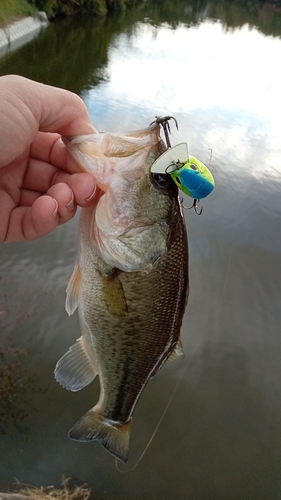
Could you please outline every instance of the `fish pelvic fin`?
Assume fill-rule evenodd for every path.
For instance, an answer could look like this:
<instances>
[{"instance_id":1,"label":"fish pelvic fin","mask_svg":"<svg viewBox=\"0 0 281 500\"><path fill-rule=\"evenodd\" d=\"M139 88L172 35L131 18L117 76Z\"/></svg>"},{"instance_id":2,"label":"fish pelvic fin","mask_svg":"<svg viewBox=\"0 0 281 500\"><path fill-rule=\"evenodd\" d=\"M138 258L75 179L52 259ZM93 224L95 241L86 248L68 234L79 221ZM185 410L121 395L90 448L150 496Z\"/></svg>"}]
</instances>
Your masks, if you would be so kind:
<instances>
[{"instance_id":1,"label":"fish pelvic fin","mask_svg":"<svg viewBox=\"0 0 281 500\"><path fill-rule=\"evenodd\" d=\"M103 418L95 408L93 408L84 415L73 427L68 434L69 438L73 440L84 441L89 441L96 440L111 454L125 464L128 460L132 419L129 420L125 423L114 422L110 420Z\"/></svg>"},{"instance_id":2,"label":"fish pelvic fin","mask_svg":"<svg viewBox=\"0 0 281 500\"><path fill-rule=\"evenodd\" d=\"M72 315L75 311L78 305L80 291L81 287L82 279L80 269L77 263L75 266L67 287L66 292L67 296L65 306L66 312L67 310L68 315Z\"/></svg>"},{"instance_id":3,"label":"fish pelvic fin","mask_svg":"<svg viewBox=\"0 0 281 500\"><path fill-rule=\"evenodd\" d=\"M75 392L78 391L92 382L97 373L97 368L91 360L87 352L87 347L86 349L84 338L80 337L73 346L71 346L67 352L60 359L57 364L54 372L56 381L60 383L63 387Z\"/></svg>"},{"instance_id":4,"label":"fish pelvic fin","mask_svg":"<svg viewBox=\"0 0 281 500\"><path fill-rule=\"evenodd\" d=\"M184 353L182 345L181 339L179 339L176 344L173 350L167 360L167 361L182 360L184 357Z\"/></svg>"}]
</instances>

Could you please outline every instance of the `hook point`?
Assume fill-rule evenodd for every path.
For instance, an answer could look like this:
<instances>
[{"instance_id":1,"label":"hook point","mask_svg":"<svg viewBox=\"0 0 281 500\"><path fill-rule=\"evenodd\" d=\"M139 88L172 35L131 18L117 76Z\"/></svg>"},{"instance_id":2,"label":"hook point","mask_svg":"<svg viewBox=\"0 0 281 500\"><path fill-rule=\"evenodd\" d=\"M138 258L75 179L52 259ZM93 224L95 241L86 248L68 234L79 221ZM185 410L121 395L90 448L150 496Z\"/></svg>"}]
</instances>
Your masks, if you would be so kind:
<instances>
[{"instance_id":1,"label":"hook point","mask_svg":"<svg viewBox=\"0 0 281 500\"><path fill-rule=\"evenodd\" d=\"M184 206L182 202L182 207L187 210L189 210L193 208L195 212L197 215L201 215L203 210L202 206L200 210L198 210L199 201L201 200L195 199L194 200L191 206L189 207ZM183 201L182 198L181 200Z\"/></svg>"}]
</instances>

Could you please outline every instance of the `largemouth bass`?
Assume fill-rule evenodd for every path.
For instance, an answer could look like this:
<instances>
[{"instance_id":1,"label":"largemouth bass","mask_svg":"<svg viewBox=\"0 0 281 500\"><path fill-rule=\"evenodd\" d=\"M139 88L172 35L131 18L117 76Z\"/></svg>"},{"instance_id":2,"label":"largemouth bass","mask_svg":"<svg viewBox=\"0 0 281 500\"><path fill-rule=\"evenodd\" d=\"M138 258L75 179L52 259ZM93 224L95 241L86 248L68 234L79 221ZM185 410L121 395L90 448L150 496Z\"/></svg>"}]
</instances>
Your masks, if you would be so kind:
<instances>
[{"instance_id":1,"label":"largemouth bass","mask_svg":"<svg viewBox=\"0 0 281 500\"><path fill-rule=\"evenodd\" d=\"M180 339L180 330L188 294L188 251L187 236L178 196L178 190L170 175L151 174L150 169L153 163L166 149L160 135L159 122L145 129L125 134L102 133L65 139L66 146L82 171L92 172L99 189L99 198L95 205L81 211L79 227L79 245L78 260L67 288L66 311L71 314L78 308L82 335L57 364L54 377L64 387L73 391L78 391L93 381L95 376L99 374L100 394L98 403L79 420L69 432L69 438L82 441L98 440L110 453L125 463L128 458L132 417L135 406L147 383L168 359L181 359L183 355Z\"/></svg>"}]
</instances>

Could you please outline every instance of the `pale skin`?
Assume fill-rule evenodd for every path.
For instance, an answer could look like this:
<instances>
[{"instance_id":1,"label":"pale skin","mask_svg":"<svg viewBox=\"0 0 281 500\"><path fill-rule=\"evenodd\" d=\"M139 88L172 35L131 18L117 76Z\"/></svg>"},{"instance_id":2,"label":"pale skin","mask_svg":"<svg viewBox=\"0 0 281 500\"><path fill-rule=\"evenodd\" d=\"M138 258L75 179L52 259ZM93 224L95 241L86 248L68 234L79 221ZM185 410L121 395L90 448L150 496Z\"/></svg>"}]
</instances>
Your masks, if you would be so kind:
<instances>
[{"instance_id":1,"label":"pale skin","mask_svg":"<svg viewBox=\"0 0 281 500\"><path fill-rule=\"evenodd\" d=\"M46 235L58 226L72 219L78 206L87 207L94 203L96 188L93 177L87 173L81 173L67 151L61 139L61 135L66 136L89 134L97 132L92 125L84 103L77 95L65 90L45 85L14 75L0 77L0 242L29 241Z\"/></svg>"}]
</instances>

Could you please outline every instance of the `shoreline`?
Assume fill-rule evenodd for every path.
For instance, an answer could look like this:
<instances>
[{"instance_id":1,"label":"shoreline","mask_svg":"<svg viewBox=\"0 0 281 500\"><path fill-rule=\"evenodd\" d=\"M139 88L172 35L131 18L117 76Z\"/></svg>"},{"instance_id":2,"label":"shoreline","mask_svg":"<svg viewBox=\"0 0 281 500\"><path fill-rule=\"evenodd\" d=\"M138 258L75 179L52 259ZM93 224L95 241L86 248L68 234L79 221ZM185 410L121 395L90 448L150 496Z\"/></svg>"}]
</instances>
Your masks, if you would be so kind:
<instances>
[{"instance_id":1,"label":"shoreline","mask_svg":"<svg viewBox=\"0 0 281 500\"><path fill-rule=\"evenodd\" d=\"M0 30L0 58L4 57L8 53L20 47L34 38L45 28L46 28L49 22L47 16L45 12L39 12L34 16L27 17L15 22L8 25Z\"/></svg>"}]
</instances>

